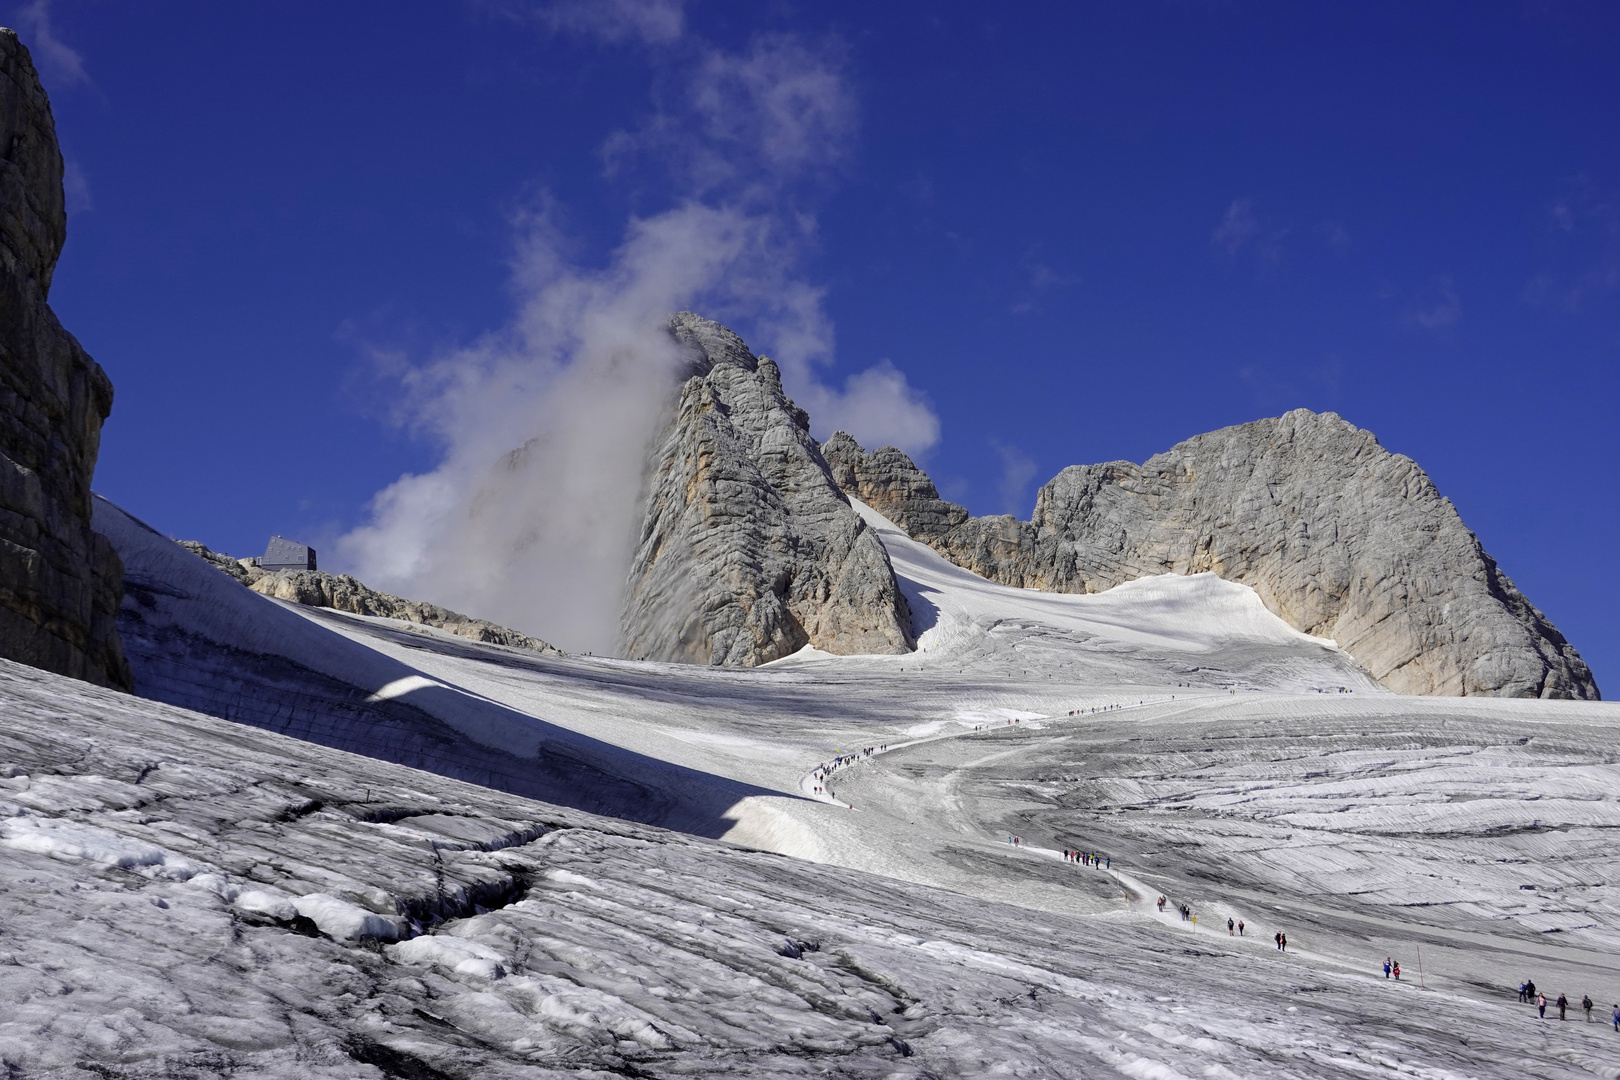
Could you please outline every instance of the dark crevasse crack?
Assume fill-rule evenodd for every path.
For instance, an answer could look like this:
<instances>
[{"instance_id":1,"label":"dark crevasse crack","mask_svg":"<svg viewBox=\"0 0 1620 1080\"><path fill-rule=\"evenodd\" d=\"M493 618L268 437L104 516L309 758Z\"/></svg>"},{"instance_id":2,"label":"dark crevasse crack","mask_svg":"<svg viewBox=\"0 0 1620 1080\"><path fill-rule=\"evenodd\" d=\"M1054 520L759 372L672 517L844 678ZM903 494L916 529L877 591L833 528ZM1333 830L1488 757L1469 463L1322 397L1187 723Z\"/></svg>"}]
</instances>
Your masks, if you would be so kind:
<instances>
[{"instance_id":1,"label":"dark crevasse crack","mask_svg":"<svg viewBox=\"0 0 1620 1080\"><path fill-rule=\"evenodd\" d=\"M386 1077L402 1080L467 1080L464 1076L448 1073L429 1064L413 1054L400 1050L359 1034L353 1034L345 1041L344 1048L346 1053L357 1062L375 1067L383 1072Z\"/></svg>"}]
</instances>

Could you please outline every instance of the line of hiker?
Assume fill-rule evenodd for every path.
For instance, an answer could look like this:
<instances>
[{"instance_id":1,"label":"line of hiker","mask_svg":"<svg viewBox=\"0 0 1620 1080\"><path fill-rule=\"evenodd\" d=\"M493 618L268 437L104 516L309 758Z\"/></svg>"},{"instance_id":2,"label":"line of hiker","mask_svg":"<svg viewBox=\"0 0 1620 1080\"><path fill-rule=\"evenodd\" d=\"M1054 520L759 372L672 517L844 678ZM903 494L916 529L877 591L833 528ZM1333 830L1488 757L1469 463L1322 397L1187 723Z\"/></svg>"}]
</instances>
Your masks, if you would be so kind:
<instances>
[{"instance_id":1,"label":"line of hiker","mask_svg":"<svg viewBox=\"0 0 1620 1080\"><path fill-rule=\"evenodd\" d=\"M1064 860L1086 866L1092 866L1102 869L1111 869L1111 857L1091 852L1065 849L1062 853Z\"/></svg>"},{"instance_id":2,"label":"line of hiker","mask_svg":"<svg viewBox=\"0 0 1620 1080\"><path fill-rule=\"evenodd\" d=\"M839 755L819 765L813 773L814 778L817 782L816 792L832 796L832 792L825 785L827 778L840 767L851 764L877 753L887 751L887 743L872 747L868 747L854 753Z\"/></svg>"},{"instance_id":3,"label":"line of hiker","mask_svg":"<svg viewBox=\"0 0 1620 1080\"><path fill-rule=\"evenodd\" d=\"M1545 1019L1548 1003L1545 994L1538 991L1534 982L1528 979L1518 985L1518 1000L1522 1003L1533 1003L1537 1006L1538 1018ZM1592 1016L1595 1005L1589 995L1583 995L1580 1005L1587 1023L1592 1022ZM1561 993L1554 1004L1558 1011L1560 1021L1566 1020L1569 1006L1567 996ZM1611 1014L1611 1021L1616 1032L1620 1032L1620 1003L1616 1003Z\"/></svg>"},{"instance_id":4,"label":"line of hiker","mask_svg":"<svg viewBox=\"0 0 1620 1080\"><path fill-rule=\"evenodd\" d=\"M1246 937L1246 923L1241 919L1229 916L1226 923L1229 936ZM1188 904L1180 904L1175 907L1182 921L1191 922L1196 928L1197 918ZM1161 915L1169 902L1166 896L1160 895L1155 903ZM1286 935L1279 932L1276 937L1280 951L1286 949Z\"/></svg>"}]
</instances>

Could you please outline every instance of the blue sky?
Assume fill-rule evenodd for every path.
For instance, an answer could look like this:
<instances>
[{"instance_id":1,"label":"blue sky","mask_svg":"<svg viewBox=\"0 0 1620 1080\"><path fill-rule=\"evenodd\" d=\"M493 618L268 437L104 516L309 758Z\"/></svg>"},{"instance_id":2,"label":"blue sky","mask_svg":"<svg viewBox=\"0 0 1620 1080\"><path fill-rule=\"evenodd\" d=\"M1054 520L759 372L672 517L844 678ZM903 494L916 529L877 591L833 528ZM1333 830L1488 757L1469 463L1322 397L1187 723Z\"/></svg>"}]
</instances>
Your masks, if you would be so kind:
<instances>
[{"instance_id":1,"label":"blue sky","mask_svg":"<svg viewBox=\"0 0 1620 1080\"><path fill-rule=\"evenodd\" d=\"M121 4L0 5L37 55L71 172L69 240L50 299L117 386L96 487L159 529L239 554L258 553L271 531L313 540L328 559L465 602L477 589L403 569L425 490L450 501L492 445L579 431L597 462L640 412L596 407L624 389L567 376L574 350L600 347L603 322L688 298L779 358L822 435L832 420L915 451L946 492L977 512L1029 512L1035 488L1068 463L1145 458L1193 434L1302 406L1337 411L1424 466L1508 573L1575 643L1610 690L1620 673L1616 452L1620 445L1620 8L1601 2L1456 3L808 4L604 0L600 3ZM540 610L513 621L566 640L570 614Z\"/></svg>"}]
</instances>

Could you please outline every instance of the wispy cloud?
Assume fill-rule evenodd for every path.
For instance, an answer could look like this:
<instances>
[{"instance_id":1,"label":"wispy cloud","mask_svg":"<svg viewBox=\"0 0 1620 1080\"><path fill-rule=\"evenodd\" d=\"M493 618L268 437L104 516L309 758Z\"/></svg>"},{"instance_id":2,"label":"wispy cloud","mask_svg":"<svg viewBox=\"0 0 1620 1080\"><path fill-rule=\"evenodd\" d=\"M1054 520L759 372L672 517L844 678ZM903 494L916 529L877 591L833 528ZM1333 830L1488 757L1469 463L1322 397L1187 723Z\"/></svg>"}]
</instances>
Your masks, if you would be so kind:
<instances>
[{"instance_id":1,"label":"wispy cloud","mask_svg":"<svg viewBox=\"0 0 1620 1080\"><path fill-rule=\"evenodd\" d=\"M858 107L845 70L845 48L836 37L810 42L795 35L768 34L755 37L742 52L733 53L701 43L690 43L682 53L687 58L651 117L635 128L615 131L605 140L602 151L605 171L611 177L634 165L651 163L697 196L757 199L821 187L847 158L858 123Z\"/></svg>"},{"instance_id":2,"label":"wispy cloud","mask_svg":"<svg viewBox=\"0 0 1620 1080\"><path fill-rule=\"evenodd\" d=\"M45 76L48 87L65 87L89 83L89 78L82 55L59 39L53 31L48 0L35 0L18 8L13 17L29 50Z\"/></svg>"},{"instance_id":3,"label":"wispy cloud","mask_svg":"<svg viewBox=\"0 0 1620 1080\"><path fill-rule=\"evenodd\" d=\"M1287 232L1286 228L1265 226L1256 214L1253 199L1240 197L1232 200L1222 218L1211 234L1211 243L1234 258L1247 248L1254 251L1266 262L1279 262L1283 253L1281 242Z\"/></svg>"},{"instance_id":4,"label":"wispy cloud","mask_svg":"<svg viewBox=\"0 0 1620 1080\"><path fill-rule=\"evenodd\" d=\"M1070 286L1078 283L1078 277L1058 271L1039 258L1039 245L1032 245L1024 254L1022 266L1026 276L1026 286L1023 296L1009 307L1010 313L1017 315L1028 314L1038 309L1042 297L1053 289Z\"/></svg>"},{"instance_id":5,"label":"wispy cloud","mask_svg":"<svg viewBox=\"0 0 1620 1080\"><path fill-rule=\"evenodd\" d=\"M1597 184L1589 173L1575 176L1547 207L1544 267L1527 282L1523 295L1526 301L1539 306L1562 308L1570 313L1581 310L1592 298L1620 292L1620 195Z\"/></svg>"},{"instance_id":6,"label":"wispy cloud","mask_svg":"<svg viewBox=\"0 0 1620 1080\"><path fill-rule=\"evenodd\" d=\"M822 377L836 344L821 290L799 271L816 242L815 205L849 151L859 118L839 42L764 34L731 53L686 33L676 3L609 4L602 14L566 3L529 9L549 30L647 46L665 87L647 124L609 136L603 151L610 164L660 170L671 199L666 209L627 222L622 243L603 267L580 266L545 201L515 216L519 251L512 270L518 309L509 326L420 363L385 357L399 386L399 420L440 447L440 461L431 471L402 477L373 498L368 522L339 541L339 558L375 586L436 601L546 637L574 650L612 651L623 579L636 535L645 452L677 389L679 356L665 326L669 313L687 307L734 324L756 348L778 359L790 394L811 412L818 435L842 426L870 445L890 442L919 454L939 439L938 419L927 401L888 360L830 386Z\"/></svg>"},{"instance_id":7,"label":"wispy cloud","mask_svg":"<svg viewBox=\"0 0 1620 1080\"><path fill-rule=\"evenodd\" d=\"M685 29L683 0L551 0L544 3L509 3L497 5L498 9L509 14L536 21L556 32L592 36L609 43L636 42L649 45L666 44L680 39Z\"/></svg>"},{"instance_id":8,"label":"wispy cloud","mask_svg":"<svg viewBox=\"0 0 1620 1080\"><path fill-rule=\"evenodd\" d=\"M64 158L63 184L67 210L70 214L84 212L93 209L93 200L87 178L77 161L71 158Z\"/></svg>"},{"instance_id":9,"label":"wispy cloud","mask_svg":"<svg viewBox=\"0 0 1620 1080\"><path fill-rule=\"evenodd\" d=\"M1345 252L1352 246L1352 239L1350 233L1342 223L1335 221L1327 221L1318 226L1318 231L1327 247L1335 252Z\"/></svg>"},{"instance_id":10,"label":"wispy cloud","mask_svg":"<svg viewBox=\"0 0 1620 1080\"><path fill-rule=\"evenodd\" d=\"M1212 233L1211 242L1233 255L1259 233L1259 224L1253 213L1252 199L1238 198L1232 201L1219 224Z\"/></svg>"},{"instance_id":11,"label":"wispy cloud","mask_svg":"<svg viewBox=\"0 0 1620 1080\"><path fill-rule=\"evenodd\" d=\"M1442 275L1435 282L1428 295L1407 312L1406 321L1425 330L1437 331L1450 328L1460 322L1463 313L1460 299L1450 275Z\"/></svg>"}]
</instances>

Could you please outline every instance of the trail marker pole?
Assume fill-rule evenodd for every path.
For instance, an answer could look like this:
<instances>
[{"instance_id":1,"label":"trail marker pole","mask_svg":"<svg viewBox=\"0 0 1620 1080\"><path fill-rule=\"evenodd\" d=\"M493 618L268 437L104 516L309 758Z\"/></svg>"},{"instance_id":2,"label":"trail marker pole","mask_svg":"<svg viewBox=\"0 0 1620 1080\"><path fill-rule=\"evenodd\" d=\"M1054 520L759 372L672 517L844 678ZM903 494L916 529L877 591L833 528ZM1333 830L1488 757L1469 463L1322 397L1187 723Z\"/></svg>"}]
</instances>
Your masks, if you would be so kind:
<instances>
[{"instance_id":1,"label":"trail marker pole","mask_svg":"<svg viewBox=\"0 0 1620 1080\"><path fill-rule=\"evenodd\" d=\"M1421 947L1420 943L1417 947L1417 951L1420 974L1420 989L1426 989L1423 977L1423 969L1421 957Z\"/></svg>"}]
</instances>

